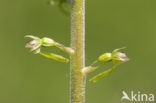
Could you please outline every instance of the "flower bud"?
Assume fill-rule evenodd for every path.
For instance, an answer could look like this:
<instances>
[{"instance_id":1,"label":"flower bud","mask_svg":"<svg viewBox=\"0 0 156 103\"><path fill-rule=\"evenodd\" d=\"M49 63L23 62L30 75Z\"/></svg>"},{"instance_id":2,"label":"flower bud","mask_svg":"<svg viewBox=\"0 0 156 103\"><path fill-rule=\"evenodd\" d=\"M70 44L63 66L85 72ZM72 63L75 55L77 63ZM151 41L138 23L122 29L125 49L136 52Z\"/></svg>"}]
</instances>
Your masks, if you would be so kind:
<instances>
[{"instance_id":1,"label":"flower bud","mask_svg":"<svg viewBox=\"0 0 156 103\"><path fill-rule=\"evenodd\" d=\"M112 60L112 53L105 53L99 57L98 60L98 61L103 62L107 62L111 60Z\"/></svg>"},{"instance_id":2,"label":"flower bud","mask_svg":"<svg viewBox=\"0 0 156 103\"><path fill-rule=\"evenodd\" d=\"M45 46L54 46L56 44L54 40L46 37L42 38L42 45Z\"/></svg>"}]
</instances>

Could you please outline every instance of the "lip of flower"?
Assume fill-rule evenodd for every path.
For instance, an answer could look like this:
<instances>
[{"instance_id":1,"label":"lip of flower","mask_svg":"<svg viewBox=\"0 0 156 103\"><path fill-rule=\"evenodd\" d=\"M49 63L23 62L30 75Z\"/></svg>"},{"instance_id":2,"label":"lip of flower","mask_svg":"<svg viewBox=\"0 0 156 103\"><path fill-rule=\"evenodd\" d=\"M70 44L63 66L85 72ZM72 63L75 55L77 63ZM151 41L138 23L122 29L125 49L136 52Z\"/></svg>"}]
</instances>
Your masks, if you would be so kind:
<instances>
[{"instance_id":1,"label":"lip of flower","mask_svg":"<svg viewBox=\"0 0 156 103\"><path fill-rule=\"evenodd\" d=\"M30 48L30 52L34 52L37 53L35 52L39 53L41 45L42 45L41 40L37 39L33 39L33 40L28 41L25 46L26 48Z\"/></svg>"},{"instance_id":2,"label":"lip of flower","mask_svg":"<svg viewBox=\"0 0 156 103\"><path fill-rule=\"evenodd\" d=\"M42 44L40 43L39 43L35 45L31 48L30 52L31 50L31 52L35 50L40 49L40 48Z\"/></svg>"},{"instance_id":3,"label":"lip of flower","mask_svg":"<svg viewBox=\"0 0 156 103\"><path fill-rule=\"evenodd\" d=\"M125 53L119 52L115 52L112 57L114 61L114 62L118 62L121 63L129 61L129 59Z\"/></svg>"},{"instance_id":4,"label":"lip of flower","mask_svg":"<svg viewBox=\"0 0 156 103\"><path fill-rule=\"evenodd\" d=\"M27 48L31 48L38 43L37 42L36 40L30 40L27 42L26 43L25 47Z\"/></svg>"}]
</instances>

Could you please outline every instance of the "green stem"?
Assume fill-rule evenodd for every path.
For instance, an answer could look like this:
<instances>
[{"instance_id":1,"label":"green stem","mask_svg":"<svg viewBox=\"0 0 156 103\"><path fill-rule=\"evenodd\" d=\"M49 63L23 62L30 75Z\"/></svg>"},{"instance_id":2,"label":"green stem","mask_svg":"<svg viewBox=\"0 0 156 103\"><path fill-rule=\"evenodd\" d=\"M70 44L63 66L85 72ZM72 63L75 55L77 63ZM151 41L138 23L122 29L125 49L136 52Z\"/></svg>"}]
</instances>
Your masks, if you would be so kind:
<instances>
[{"instance_id":1,"label":"green stem","mask_svg":"<svg viewBox=\"0 0 156 103\"><path fill-rule=\"evenodd\" d=\"M71 36L72 41L71 44L72 48L75 52L74 53L71 57L71 90L70 103L85 103L85 77L82 72L82 70L85 66L85 53L84 49L85 33L85 8L84 6L85 0L72 0L71 20Z\"/></svg>"},{"instance_id":2,"label":"green stem","mask_svg":"<svg viewBox=\"0 0 156 103\"><path fill-rule=\"evenodd\" d=\"M65 46L57 42L56 41L56 45L55 43L56 47L57 47L63 51L69 54L69 55L73 55L74 54L74 50L72 48L68 47Z\"/></svg>"}]
</instances>

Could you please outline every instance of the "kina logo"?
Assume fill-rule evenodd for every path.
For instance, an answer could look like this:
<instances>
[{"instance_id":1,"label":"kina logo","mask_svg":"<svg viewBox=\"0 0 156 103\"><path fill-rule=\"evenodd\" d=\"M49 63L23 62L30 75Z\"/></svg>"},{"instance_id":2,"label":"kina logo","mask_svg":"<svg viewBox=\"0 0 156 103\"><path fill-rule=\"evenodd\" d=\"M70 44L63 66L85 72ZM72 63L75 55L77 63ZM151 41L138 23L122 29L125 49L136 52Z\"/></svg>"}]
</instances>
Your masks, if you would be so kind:
<instances>
[{"instance_id":1,"label":"kina logo","mask_svg":"<svg viewBox=\"0 0 156 103\"><path fill-rule=\"evenodd\" d=\"M133 92L135 91L131 91L129 95L124 91L122 91L123 97L122 95L121 101L125 101L124 100L135 102L133 101L137 102L138 100L138 102L142 101L143 103L143 101L150 102L154 102L154 94L148 94L142 93L139 91L136 93Z\"/></svg>"}]
</instances>

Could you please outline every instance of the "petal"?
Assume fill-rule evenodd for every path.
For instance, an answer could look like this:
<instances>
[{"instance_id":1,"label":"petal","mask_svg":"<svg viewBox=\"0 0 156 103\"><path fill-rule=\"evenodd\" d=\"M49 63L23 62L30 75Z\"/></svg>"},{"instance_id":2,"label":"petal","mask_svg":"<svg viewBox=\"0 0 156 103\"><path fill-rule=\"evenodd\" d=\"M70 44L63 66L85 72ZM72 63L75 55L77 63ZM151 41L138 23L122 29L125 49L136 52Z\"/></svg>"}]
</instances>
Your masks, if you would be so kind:
<instances>
[{"instance_id":1,"label":"petal","mask_svg":"<svg viewBox=\"0 0 156 103\"><path fill-rule=\"evenodd\" d=\"M30 52L31 51L32 52L37 49L41 47L42 43L39 43L35 45L31 48Z\"/></svg>"},{"instance_id":2,"label":"petal","mask_svg":"<svg viewBox=\"0 0 156 103\"><path fill-rule=\"evenodd\" d=\"M36 54L40 53L40 48L35 50L34 49L33 53Z\"/></svg>"},{"instance_id":3,"label":"petal","mask_svg":"<svg viewBox=\"0 0 156 103\"><path fill-rule=\"evenodd\" d=\"M38 37L30 35L26 35L26 36L23 37L27 37L33 39L41 39Z\"/></svg>"}]
</instances>

